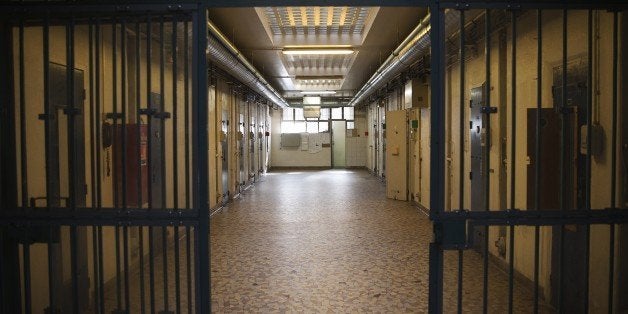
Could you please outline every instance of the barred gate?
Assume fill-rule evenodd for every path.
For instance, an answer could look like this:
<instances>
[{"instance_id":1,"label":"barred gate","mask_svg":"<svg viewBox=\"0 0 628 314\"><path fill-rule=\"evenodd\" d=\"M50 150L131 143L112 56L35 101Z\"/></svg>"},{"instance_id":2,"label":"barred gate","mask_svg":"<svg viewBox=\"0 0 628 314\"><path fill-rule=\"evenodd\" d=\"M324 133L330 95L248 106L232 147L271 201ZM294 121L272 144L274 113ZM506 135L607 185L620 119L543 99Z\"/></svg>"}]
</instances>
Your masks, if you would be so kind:
<instances>
[{"instance_id":1,"label":"barred gate","mask_svg":"<svg viewBox=\"0 0 628 314\"><path fill-rule=\"evenodd\" d=\"M0 3L0 244L1 311L9 313L32 312L210 312L209 250L207 97L207 21L205 6L250 6L248 0L197 4L77 4L62 2ZM626 147L628 138L625 58L627 26L623 2L401 1L372 1L360 5L413 5L430 7L431 69L430 217L434 222L434 240L430 247L429 310L433 313L468 309L463 289L482 289L481 311L490 312L495 291L489 278L499 262L508 275L506 312L519 311L522 303L533 311L585 312L592 311L620 312L626 309L628 255ZM465 257L479 254L484 261L479 284L466 281ZM533 298L521 301L515 291L520 282L528 282ZM467 62L483 58L484 71L466 69ZM456 300L443 300L444 289L457 291ZM276 5L303 5L298 1L276 1ZM459 140L455 147L445 140L448 133ZM337 5L352 5L358 1L334 1ZM458 276L444 276L446 266ZM457 118L447 126L446 114ZM558 17L553 25L546 16Z\"/></svg>"},{"instance_id":2,"label":"barred gate","mask_svg":"<svg viewBox=\"0 0 628 314\"><path fill-rule=\"evenodd\" d=\"M0 5L0 45L2 132L0 236L1 312L6 313L113 313L135 313L210 312L208 206L206 11L197 4L111 5L92 2L81 5L63 2L33 3L23 4L10 2Z\"/></svg>"},{"instance_id":3,"label":"barred gate","mask_svg":"<svg viewBox=\"0 0 628 314\"><path fill-rule=\"evenodd\" d=\"M472 311L493 312L626 312L628 260L627 168L626 83L626 4L618 2L574 2L440 1L431 3L431 172L430 217L434 223L434 237L430 247L429 309L431 313ZM504 271L508 279L505 286L492 282L493 274ZM470 269L464 265L468 258L483 260L482 269ZM480 300L472 300L465 296L472 290L479 291ZM532 297L524 299L520 292L529 290Z\"/></svg>"}]
</instances>

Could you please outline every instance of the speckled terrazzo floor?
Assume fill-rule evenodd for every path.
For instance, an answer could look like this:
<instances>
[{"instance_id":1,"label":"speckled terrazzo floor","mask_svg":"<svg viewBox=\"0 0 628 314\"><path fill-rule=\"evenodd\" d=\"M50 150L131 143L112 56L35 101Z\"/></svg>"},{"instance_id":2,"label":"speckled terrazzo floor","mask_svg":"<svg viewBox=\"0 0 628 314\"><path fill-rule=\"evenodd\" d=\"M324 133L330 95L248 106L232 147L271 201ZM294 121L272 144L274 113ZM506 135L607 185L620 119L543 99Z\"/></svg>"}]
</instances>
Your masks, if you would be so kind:
<instances>
[{"instance_id":1,"label":"speckled terrazzo floor","mask_svg":"<svg viewBox=\"0 0 628 314\"><path fill-rule=\"evenodd\" d=\"M426 312L428 296L428 247L431 237L431 224L427 217L406 202L386 200L383 183L365 171L328 170L324 171L290 171L270 173L221 212L211 218L211 238L212 312ZM464 253L463 312L482 312L482 257L471 250ZM489 306L491 314L507 312L507 277L499 270L491 266L489 280ZM444 312L454 312L457 305L457 252L445 252ZM517 283L515 288L514 312L531 312L532 293Z\"/></svg>"}]
</instances>

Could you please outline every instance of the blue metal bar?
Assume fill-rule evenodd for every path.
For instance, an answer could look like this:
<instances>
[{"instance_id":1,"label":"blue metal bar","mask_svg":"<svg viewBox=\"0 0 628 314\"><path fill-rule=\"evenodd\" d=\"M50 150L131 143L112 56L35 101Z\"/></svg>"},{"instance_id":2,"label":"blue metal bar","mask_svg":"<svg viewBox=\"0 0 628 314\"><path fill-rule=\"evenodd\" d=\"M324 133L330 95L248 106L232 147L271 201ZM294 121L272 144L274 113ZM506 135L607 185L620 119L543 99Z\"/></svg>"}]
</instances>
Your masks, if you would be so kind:
<instances>
[{"instance_id":1,"label":"blue metal bar","mask_svg":"<svg viewBox=\"0 0 628 314\"><path fill-rule=\"evenodd\" d=\"M165 39L165 16L161 14L159 24L159 36L160 64L159 68L160 86L160 94L162 98L159 110L162 115L165 111ZM166 227L162 227L162 261L163 297L164 312L169 310L169 305L168 272L168 236ZM159 165L162 177L161 184L161 207L162 209L166 208L167 191L166 188L166 162L165 158L166 156L165 137L166 131L164 118L162 120L160 126L160 136L161 160L161 164Z\"/></svg>"},{"instance_id":2,"label":"blue metal bar","mask_svg":"<svg viewBox=\"0 0 628 314\"><path fill-rule=\"evenodd\" d=\"M177 16L175 15L172 19L172 36L171 40L172 62L172 99L173 103L172 124L173 150L173 201L175 210L179 211L178 206L178 182L179 178L178 173L178 135L177 118L178 114L177 99L178 66L177 25ZM175 309L176 313L181 313L180 298L180 284L179 241L179 226L174 226L174 254L175 272L174 276L175 286Z\"/></svg>"},{"instance_id":3,"label":"blue metal bar","mask_svg":"<svg viewBox=\"0 0 628 314\"><path fill-rule=\"evenodd\" d=\"M128 86L127 77L127 49L127 23L126 18L122 18L120 25L121 31L120 37L121 43L120 49L121 49L121 115L122 118L121 123L122 134L121 143L121 151L122 177L122 189L121 193L122 199L122 208L126 214L128 211L127 178L128 178L127 155L127 148L128 144L127 137L127 127L128 123L127 112L128 107L127 98L127 90ZM124 300L125 312L130 313L130 304L129 261L129 246L128 226L122 226L123 240L123 250L124 280Z\"/></svg>"},{"instance_id":4,"label":"blue metal bar","mask_svg":"<svg viewBox=\"0 0 628 314\"><path fill-rule=\"evenodd\" d=\"M482 156L484 163L485 180L484 193L485 211L490 211L490 158L491 136L491 118L490 114L486 114L485 127L485 147L482 152ZM491 73L490 69L491 65L491 29L490 10L486 9L485 12L485 73L486 77L485 88L485 101L484 106L491 108ZM488 295L489 285L488 281L489 275L489 226L486 226L484 232L483 263L483 312L488 313Z\"/></svg>"},{"instance_id":5,"label":"blue metal bar","mask_svg":"<svg viewBox=\"0 0 628 314\"><path fill-rule=\"evenodd\" d=\"M465 102L465 9L460 10L460 33L459 37L460 73L460 92L459 116L460 121L459 126L459 152L460 156L459 161L459 208L464 208L464 186L465 180L464 153L465 122L464 124L466 106ZM463 298L463 270L464 260L463 251L461 248L458 253L458 284L457 307L458 314L461 314L463 306L462 302Z\"/></svg>"},{"instance_id":6,"label":"blue metal bar","mask_svg":"<svg viewBox=\"0 0 628 314\"><path fill-rule=\"evenodd\" d=\"M517 76L517 19L516 10L511 10L511 46L512 44L511 51L511 135L510 139L511 143L510 162L510 208L515 208L516 204L515 199L516 156L516 140L517 118L516 92ZM515 237L515 229L514 225L510 225L509 244L509 256L508 261L509 265L509 269L508 273L509 277L508 300L508 313L512 314L514 310L513 300L514 292L514 259Z\"/></svg>"},{"instance_id":7,"label":"blue metal bar","mask_svg":"<svg viewBox=\"0 0 628 314\"><path fill-rule=\"evenodd\" d=\"M210 269L209 214L209 187L208 173L209 159L208 152L209 137L207 132L208 126L208 67L206 55L207 38L208 34L207 25L208 18L206 4L199 4L198 9L193 16L193 33L195 37L193 41L192 72L192 84L193 134L192 148L193 152L193 170L194 207L198 215L198 225L195 229L196 259L195 275L196 293L196 312L200 314L209 314L211 309Z\"/></svg>"},{"instance_id":8,"label":"blue metal bar","mask_svg":"<svg viewBox=\"0 0 628 314\"><path fill-rule=\"evenodd\" d=\"M561 116L560 147L559 167L560 179L560 189L559 202L561 210L567 210L567 201L566 197L567 189L567 182L566 177L569 171L566 171L567 163L566 158L567 150L565 150L567 129L569 122L569 116L566 99L567 95L567 21L568 16L566 8L562 13L562 90L561 109L563 113ZM559 270L557 275L558 289L557 302L559 311L563 311L564 293L563 289L564 281L564 247L565 237L563 224L558 229L559 234L558 255L558 260Z\"/></svg>"},{"instance_id":9,"label":"blue metal bar","mask_svg":"<svg viewBox=\"0 0 628 314\"><path fill-rule=\"evenodd\" d=\"M431 149L430 154L430 217L436 216L444 212L444 190L445 168L444 162L445 152L445 93L444 89L445 61L443 57L445 50L444 10L440 8L439 2L435 1L430 4L430 23L431 29L430 34L431 44L431 105L430 128L431 132L430 145ZM430 245L429 300L428 309L430 313L441 313L443 309L443 250L440 239L436 237ZM437 235L442 229L442 225L434 223L434 231Z\"/></svg>"},{"instance_id":10,"label":"blue metal bar","mask_svg":"<svg viewBox=\"0 0 628 314\"><path fill-rule=\"evenodd\" d=\"M619 80L618 71L619 64L618 61L618 39L619 35L618 24L618 11L613 11L613 39L612 43L613 55L613 66L612 106L611 147L611 177L610 206L614 209L616 205L617 161L617 135L618 87ZM609 271L608 294L608 305L609 313L613 313L614 303L614 279L615 257L615 224L611 224L609 238Z\"/></svg>"},{"instance_id":11,"label":"blue metal bar","mask_svg":"<svg viewBox=\"0 0 628 314\"><path fill-rule=\"evenodd\" d=\"M137 143L135 152L137 157L137 207L142 209L144 204L143 195L143 186L142 155L141 151L142 143L142 121L139 113L141 108L141 90L140 86L141 76L141 35L141 26L139 20L135 24L136 39L135 42L135 88L136 97L135 112L135 120L137 131ZM139 257L139 263L140 267L139 271L140 299L140 312L143 314L146 312L145 296L144 251L144 227L138 227ZM150 35L147 29L146 41L150 41ZM150 67L150 61L147 59L146 67Z\"/></svg>"},{"instance_id":12,"label":"blue metal bar","mask_svg":"<svg viewBox=\"0 0 628 314\"><path fill-rule=\"evenodd\" d=\"M592 115L593 81L592 77L593 69L593 15L592 10L588 10L587 27L587 40L588 44L587 55L587 107L586 111L587 131L589 137L592 132ZM589 313L589 280L590 272L589 268L590 262L590 226L585 226L586 239L585 240L585 259L584 300L584 309L585 313ZM591 147L591 141L587 139L586 169L585 174L586 182L585 205L586 210L591 210Z\"/></svg>"},{"instance_id":13,"label":"blue metal bar","mask_svg":"<svg viewBox=\"0 0 628 314\"><path fill-rule=\"evenodd\" d=\"M539 193L541 186L540 174L541 162L541 147L540 143L541 137L541 129L540 125L541 121L542 97L542 12L539 8L537 11L537 103L535 140L535 153L534 158L535 168L534 183L535 181L534 192L534 210L537 211L540 209L540 197ZM538 313L539 309L539 264L540 252L539 248L540 244L540 231L538 226L535 227L534 246L534 293L534 313Z\"/></svg>"}]
</instances>

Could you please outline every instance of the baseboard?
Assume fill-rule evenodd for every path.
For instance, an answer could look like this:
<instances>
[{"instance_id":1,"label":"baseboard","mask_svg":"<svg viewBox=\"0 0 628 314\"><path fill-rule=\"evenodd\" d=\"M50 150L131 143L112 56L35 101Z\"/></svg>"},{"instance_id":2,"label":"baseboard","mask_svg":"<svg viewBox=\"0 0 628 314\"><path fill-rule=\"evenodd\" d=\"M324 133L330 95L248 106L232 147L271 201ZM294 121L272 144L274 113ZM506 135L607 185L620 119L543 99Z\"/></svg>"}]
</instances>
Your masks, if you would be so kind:
<instances>
[{"instance_id":1,"label":"baseboard","mask_svg":"<svg viewBox=\"0 0 628 314\"><path fill-rule=\"evenodd\" d=\"M429 209L423 205L419 203L415 200L412 200L410 201L413 206L417 208L420 212L424 214L424 215L429 217Z\"/></svg>"},{"instance_id":2,"label":"baseboard","mask_svg":"<svg viewBox=\"0 0 628 314\"><path fill-rule=\"evenodd\" d=\"M531 292L534 291L534 281L530 279L516 269L513 269L513 279L520 284L527 290ZM508 276L509 272L509 264L503 259L496 256L492 254L489 254L489 261L498 269ZM544 296L544 287L539 286L539 300L545 301Z\"/></svg>"},{"instance_id":3,"label":"baseboard","mask_svg":"<svg viewBox=\"0 0 628 314\"><path fill-rule=\"evenodd\" d=\"M329 166L273 166L269 168L269 171L287 171L306 170L328 170L333 168Z\"/></svg>"}]
</instances>

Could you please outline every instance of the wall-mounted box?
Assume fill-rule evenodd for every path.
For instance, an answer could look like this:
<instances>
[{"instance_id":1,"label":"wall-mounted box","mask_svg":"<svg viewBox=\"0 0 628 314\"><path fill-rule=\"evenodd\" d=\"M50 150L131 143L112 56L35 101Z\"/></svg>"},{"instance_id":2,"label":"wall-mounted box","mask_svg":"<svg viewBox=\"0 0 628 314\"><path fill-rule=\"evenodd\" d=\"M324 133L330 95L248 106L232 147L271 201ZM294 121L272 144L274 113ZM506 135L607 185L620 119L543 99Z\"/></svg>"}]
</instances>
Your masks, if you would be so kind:
<instances>
[{"instance_id":1,"label":"wall-mounted box","mask_svg":"<svg viewBox=\"0 0 628 314\"><path fill-rule=\"evenodd\" d=\"M281 147L284 148L297 148L301 146L301 134L299 133L282 133L281 136Z\"/></svg>"},{"instance_id":2,"label":"wall-mounted box","mask_svg":"<svg viewBox=\"0 0 628 314\"><path fill-rule=\"evenodd\" d=\"M429 76L426 75L419 78L415 78L407 82L405 86L404 99L404 106L406 109L413 108L428 108L430 101Z\"/></svg>"},{"instance_id":3,"label":"wall-mounted box","mask_svg":"<svg viewBox=\"0 0 628 314\"><path fill-rule=\"evenodd\" d=\"M122 189L126 185L126 205L130 207L139 208L147 204L149 200L148 195L149 174L148 163L148 128L146 124L126 124L124 128L118 123L114 128L114 132L115 140L113 146L113 158L116 177L118 197L118 202L117 206L122 206ZM139 198L138 188L141 189L141 205ZM123 148L123 139L125 140L124 144Z\"/></svg>"}]
</instances>

